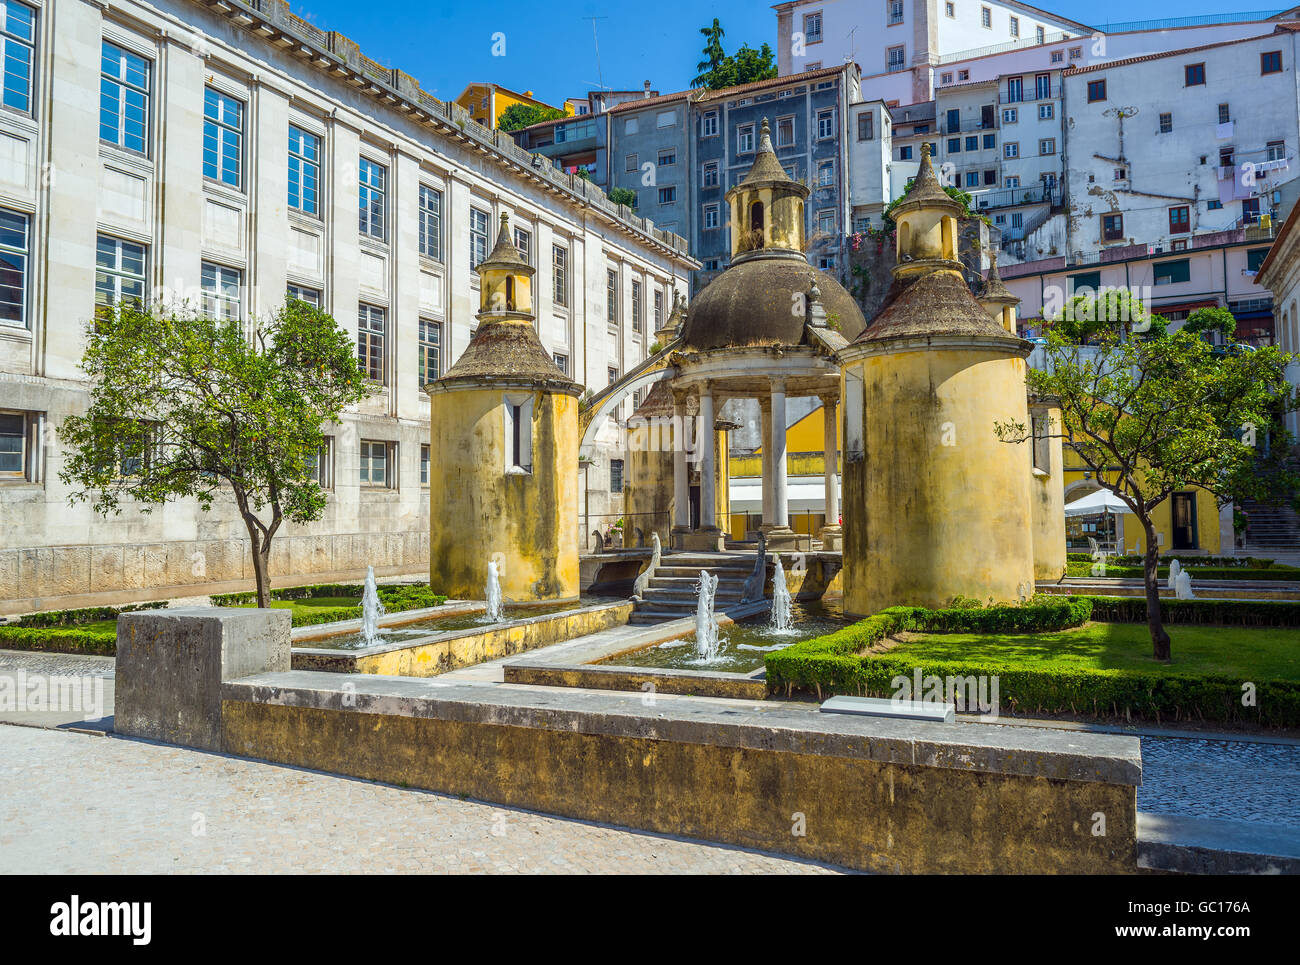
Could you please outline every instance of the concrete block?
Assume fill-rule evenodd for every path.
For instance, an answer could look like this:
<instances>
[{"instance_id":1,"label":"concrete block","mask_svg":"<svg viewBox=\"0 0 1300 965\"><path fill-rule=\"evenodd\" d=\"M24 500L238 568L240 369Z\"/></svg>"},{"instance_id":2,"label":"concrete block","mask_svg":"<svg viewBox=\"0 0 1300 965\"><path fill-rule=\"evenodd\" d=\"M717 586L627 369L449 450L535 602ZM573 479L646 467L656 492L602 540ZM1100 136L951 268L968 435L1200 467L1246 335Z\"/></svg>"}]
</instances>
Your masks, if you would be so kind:
<instances>
[{"instance_id":1,"label":"concrete block","mask_svg":"<svg viewBox=\"0 0 1300 965\"><path fill-rule=\"evenodd\" d=\"M183 608L122 614L118 619L114 729L117 733L210 750L221 750L221 689L223 682L254 674L289 670L291 618L289 610L242 608Z\"/></svg>"},{"instance_id":2,"label":"concrete block","mask_svg":"<svg viewBox=\"0 0 1300 965\"><path fill-rule=\"evenodd\" d=\"M835 696L822 703L819 710L823 713L849 714L873 717L883 717L951 723L956 718L952 705L924 701L902 700L896 701L889 699L846 696Z\"/></svg>"}]
</instances>

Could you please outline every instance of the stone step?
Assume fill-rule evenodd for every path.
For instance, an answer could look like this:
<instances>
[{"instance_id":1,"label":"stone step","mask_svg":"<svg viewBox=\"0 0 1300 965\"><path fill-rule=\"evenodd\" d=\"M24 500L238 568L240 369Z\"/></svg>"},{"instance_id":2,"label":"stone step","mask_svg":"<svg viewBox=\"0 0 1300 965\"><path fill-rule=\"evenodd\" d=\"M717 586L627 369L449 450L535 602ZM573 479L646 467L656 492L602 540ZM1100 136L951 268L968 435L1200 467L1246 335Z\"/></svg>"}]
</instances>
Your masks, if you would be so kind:
<instances>
[{"instance_id":1,"label":"stone step","mask_svg":"<svg viewBox=\"0 0 1300 965\"><path fill-rule=\"evenodd\" d=\"M698 577L668 576L663 576L656 574L649 582L649 586L675 589L692 588L698 584ZM725 577L719 576L718 586L719 590L728 589L738 589L744 586L745 579L738 577Z\"/></svg>"}]
</instances>

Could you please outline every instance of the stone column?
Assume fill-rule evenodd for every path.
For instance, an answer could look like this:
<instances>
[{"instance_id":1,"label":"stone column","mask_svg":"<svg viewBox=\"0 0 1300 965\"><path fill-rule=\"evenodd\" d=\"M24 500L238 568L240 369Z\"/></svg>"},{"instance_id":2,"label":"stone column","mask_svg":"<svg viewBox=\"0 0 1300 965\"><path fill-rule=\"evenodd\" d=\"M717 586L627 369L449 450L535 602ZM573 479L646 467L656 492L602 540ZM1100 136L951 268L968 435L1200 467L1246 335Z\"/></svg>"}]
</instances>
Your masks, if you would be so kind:
<instances>
[{"instance_id":1,"label":"stone column","mask_svg":"<svg viewBox=\"0 0 1300 965\"><path fill-rule=\"evenodd\" d=\"M700 474L700 530L704 532L714 532L718 530L716 518L716 493L715 458L716 434L714 430L714 403L711 385L706 382L699 392L699 412L696 437Z\"/></svg>"},{"instance_id":2,"label":"stone column","mask_svg":"<svg viewBox=\"0 0 1300 965\"><path fill-rule=\"evenodd\" d=\"M838 448L837 439L837 396L822 396L824 419L824 449L825 519L821 534L823 550L830 551L842 549L842 529L839 523L840 507L837 467Z\"/></svg>"},{"instance_id":3,"label":"stone column","mask_svg":"<svg viewBox=\"0 0 1300 965\"><path fill-rule=\"evenodd\" d=\"M683 535L690 532L689 497L689 488L686 446L687 436L685 394L673 391L673 437L674 505L673 546L681 548Z\"/></svg>"},{"instance_id":4,"label":"stone column","mask_svg":"<svg viewBox=\"0 0 1300 965\"><path fill-rule=\"evenodd\" d=\"M772 448L770 443L771 437L772 413L770 396L759 400L761 419L761 512L762 516L759 530L765 533L772 527L772 465L771 460Z\"/></svg>"},{"instance_id":5,"label":"stone column","mask_svg":"<svg viewBox=\"0 0 1300 965\"><path fill-rule=\"evenodd\" d=\"M785 379L775 376L771 381L771 408L770 439L766 448L771 449L770 468L772 484L772 512L768 543L770 547L794 546L794 535L789 525L786 434L787 426Z\"/></svg>"}]
</instances>

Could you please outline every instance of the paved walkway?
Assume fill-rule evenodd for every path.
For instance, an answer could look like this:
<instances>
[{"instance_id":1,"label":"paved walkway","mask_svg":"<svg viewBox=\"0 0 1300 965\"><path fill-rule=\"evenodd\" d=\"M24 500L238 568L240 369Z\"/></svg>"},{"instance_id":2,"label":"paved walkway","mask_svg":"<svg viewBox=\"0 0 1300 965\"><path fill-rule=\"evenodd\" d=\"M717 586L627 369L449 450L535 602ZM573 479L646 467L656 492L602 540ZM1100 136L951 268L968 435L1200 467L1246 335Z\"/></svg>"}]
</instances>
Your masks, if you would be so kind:
<instances>
[{"instance_id":1,"label":"paved walkway","mask_svg":"<svg viewBox=\"0 0 1300 965\"><path fill-rule=\"evenodd\" d=\"M499 872L546 873L839 873L839 869L728 847L604 826L293 768L133 740L0 724L0 873L161 873L184 872L308 873Z\"/></svg>"}]
</instances>

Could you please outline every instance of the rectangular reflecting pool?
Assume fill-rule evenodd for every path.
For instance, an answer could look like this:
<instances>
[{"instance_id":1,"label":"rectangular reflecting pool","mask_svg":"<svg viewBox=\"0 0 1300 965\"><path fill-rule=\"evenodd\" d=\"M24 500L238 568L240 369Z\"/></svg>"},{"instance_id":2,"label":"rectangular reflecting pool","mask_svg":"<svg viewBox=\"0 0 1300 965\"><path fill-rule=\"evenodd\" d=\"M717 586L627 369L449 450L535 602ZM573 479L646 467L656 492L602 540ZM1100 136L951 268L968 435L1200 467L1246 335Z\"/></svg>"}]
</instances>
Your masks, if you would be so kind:
<instances>
[{"instance_id":1,"label":"rectangular reflecting pool","mask_svg":"<svg viewBox=\"0 0 1300 965\"><path fill-rule=\"evenodd\" d=\"M456 631L499 626L534 617L565 612L612 601L599 598L584 598L564 603L507 605L504 609L504 618L500 621L490 621L481 608L468 612L456 612L442 617L430 616L409 622L380 627L377 645L396 644ZM359 631L329 633L329 624L320 625L321 635L314 634L295 639L295 646L307 646L320 649L357 650L366 646Z\"/></svg>"},{"instance_id":2,"label":"rectangular reflecting pool","mask_svg":"<svg viewBox=\"0 0 1300 965\"><path fill-rule=\"evenodd\" d=\"M793 603L794 628L786 631L771 630L769 614L762 613L720 628L718 654L712 661L702 659L696 651L694 633L658 644L599 660L599 664L618 666L734 673L749 673L762 668L767 653L837 630L853 622L844 617L841 600L816 600Z\"/></svg>"}]
</instances>

